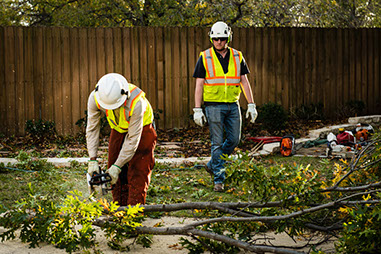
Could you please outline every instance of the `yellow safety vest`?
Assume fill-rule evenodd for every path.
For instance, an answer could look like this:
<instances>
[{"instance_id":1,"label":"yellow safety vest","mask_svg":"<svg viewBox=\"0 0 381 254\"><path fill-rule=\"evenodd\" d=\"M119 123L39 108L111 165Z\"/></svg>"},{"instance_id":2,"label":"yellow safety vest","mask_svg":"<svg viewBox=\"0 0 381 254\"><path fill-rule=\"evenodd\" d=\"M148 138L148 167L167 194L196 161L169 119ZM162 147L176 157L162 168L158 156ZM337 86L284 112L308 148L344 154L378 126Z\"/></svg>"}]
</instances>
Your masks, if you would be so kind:
<instances>
[{"instance_id":1,"label":"yellow safety vest","mask_svg":"<svg viewBox=\"0 0 381 254\"><path fill-rule=\"evenodd\" d=\"M221 64L213 48L210 48L200 53L201 54L206 71L206 75L204 84L203 95L204 101L211 102L234 102L238 101L240 96L241 90L241 80L240 76L241 70L240 71L241 65L240 64L242 57L242 53L239 51L229 47L230 53L228 71L225 75Z\"/></svg>"},{"instance_id":2,"label":"yellow safety vest","mask_svg":"<svg viewBox=\"0 0 381 254\"><path fill-rule=\"evenodd\" d=\"M145 93L139 88L133 84L129 84L130 96L119 109L120 110L119 115L119 121L115 121L115 115L113 110L107 110L105 111L107 119L111 128L114 129L120 133L126 133L128 130L130 119L132 115L137 102L142 98L145 100L147 106L146 107L143 118L143 126L153 123L153 110L149 102L145 97ZM94 96L97 107L100 109L100 106L98 102L94 92Z\"/></svg>"}]
</instances>

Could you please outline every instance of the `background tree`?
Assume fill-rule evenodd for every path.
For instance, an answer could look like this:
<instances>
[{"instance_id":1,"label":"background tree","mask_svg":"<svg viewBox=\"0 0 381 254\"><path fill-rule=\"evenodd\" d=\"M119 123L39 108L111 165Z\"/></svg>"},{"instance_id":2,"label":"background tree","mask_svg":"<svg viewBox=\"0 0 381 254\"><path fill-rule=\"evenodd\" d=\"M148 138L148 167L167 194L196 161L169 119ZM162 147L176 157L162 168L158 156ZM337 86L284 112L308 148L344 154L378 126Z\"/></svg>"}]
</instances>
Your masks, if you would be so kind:
<instances>
[{"instance_id":1,"label":"background tree","mask_svg":"<svg viewBox=\"0 0 381 254\"><path fill-rule=\"evenodd\" d=\"M283 0L228 0L223 1L213 0L188 0L184 1L168 0L64 0L5 0L0 5L0 25L51 26L80 27L117 27L140 26L209 26L217 20L222 20L235 27L275 27L279 26L296 27L348 27L352 28L367 27L381 27L381 1L369 0Z\"/></svg>"}]
</instances>

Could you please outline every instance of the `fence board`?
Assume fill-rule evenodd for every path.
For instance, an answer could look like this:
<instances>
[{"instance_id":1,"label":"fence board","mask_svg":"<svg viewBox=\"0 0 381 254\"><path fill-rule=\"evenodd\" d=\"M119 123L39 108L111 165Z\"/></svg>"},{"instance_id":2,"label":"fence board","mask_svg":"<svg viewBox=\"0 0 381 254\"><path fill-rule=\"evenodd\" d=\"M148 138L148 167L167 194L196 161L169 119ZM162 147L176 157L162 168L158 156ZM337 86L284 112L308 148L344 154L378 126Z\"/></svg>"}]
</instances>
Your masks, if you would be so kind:
<instances>
[{"instance_id":1,"label":"fence board","mask_svg":"<svg viewBox=\"0 0 381 254\"><path fill-rule=\"evenodd\" d=\"M331 80L330 81L331 75L331 66L332 62L331 51L330 41L331 37L332 29L327 29L327 32L323 34L324 46L324 55L325 59L323 65L324 63L324 73L323 77L324 91L326 91L325 96L323 96L324 104L323 102L324 107L328 109L330 113L332 107L330 107L329 102L330 101L332 97L332 93Z\"/></svg>"},{"instance_id":2,"label":"fence board","mask_svg":"<svg viewBox=\"0 0 381 254\"><path fill-rule=\"evenodd\" d=\"M368 108L367 112L369 115L369 108L374 108L375 106L375 102L374 104L375 98L371 95L375 92L372 84L374 84L374 63L373 58L368 56L368 54L370 55L374 55L374 51L373 38L374 38L372 30L366 30L367 36L366 41L367 39L367 67L366 69L367 71L366 75L367 79L367 83L364 87L367 91L367 97L366 101L368 101Z\"/></svg>"},{"instance_id":3,"label":"fence board","mask_svg":"<svg viewBox=\"0 0 381 254\"><path fill-rule=\"evenodd\" d=\"M85 112L87 109L87 100L91 90L92 86L90 82L89 73L89 53L88 55L89 49L88 47L89 43L89 39L88 30L84 28L80 28L79 31L79 69L80 103L80 118L85 117Z\"/></svg>"},{"instance_id":4,"label":"fence board","mask_svg":"<svg viewBox=\"0 0 381 254\"><path fill-rule=\"evenodd\" d=\"M181 126L181 120L182 116L179 114L182 109L182 95L180 87L180 62L181 57L180 50L180 39L179 28L177 27L172 30L171 47L171 52L170 54L173 58L170 59L171 64L170 65L171 70L172 88L171 94L172 106L173 118L172 127ZM172 59L177 59L179 60L176 64Z\"/></svg>"},{"instance_id":5,"label":"fence board","mask_svg":"<svg viewBox=\"0 0 381 254\"><path fill-rule=\"evenodd\" d=\"M52 59L53 57L52 66L52 71L54 74L52 77L54 85L53 87L54 107L54 118L56 129L58 133L65 133L63 127L63 116L62 111L63 107L62 80L62 45L61 36L62 28L54 29L52 34L53 38L53 48Z\"/></svg>"},{"instance_id":6,"label":"fence board","mask_svg":"<svg viewBox=\"0 0 381 254\"><path fill-rule=\"evenodd\" d=\"M250 75L255 77L254 78L254 89L253 91L254 101L257 105L261 105L263 101L262 98L262 86L263 88L262 81L262 57L263 53L262 46L263 45L261 41L262 37L261 33L261 29L256 28L253 32L254 36L253 57L252 57L254 62L253 69L253 70Z\"/></svg>"},{"instance_id":7,"label":"fence board","mask_svg":"<svg viewBox=\"0 0 381 254\"><path fill-rule=\"evenodd\" d=\"M52 46L52 29L50 28L44 28L43 30L45 38L45 40L43 40L43 53L44 51L43 72L44 81L43 88L43 93L45 96L44 106L46 113L44 119L46 120L53 121L54 119L54 109L53 105L54 101L54 97L50 95L53 88L53 82L52 77L53 73L52 68L53 63L52 60L52 55L53 51Z\"/></svg>"},{"instance_id":8,"label":"fence board","mask_svg":"<svg viewBox=\"0 0 381 254\"><path fill-rule=\"evenodd\" d=\"M304 100L302 104L308 104L308 102L312 102L312 97L313 99L314 95L312 84L312 73L313 75L312 68L312 62L310 58L313 54L312 53L312 30L310 29L305 29L305 32L303 40L304 40L304 53L303 57L304 61L304 65L305 81L304 80L305 88L305 94L303 97Z\"/></svg>"},{"instance_id":9,"label":"fence board","mask_svg":"<svg viewBox=\"0 0 381 254\"><path fill-rule=\"evenodd\" d=\"M114 40L112 28L105 28L104 33L104 48L103 50L105 53L104 57L105 59L104 73L101 74L101 77L102 76L107 73L114 72L115 69L114 64L114 44L113 40Z\"/></svg>"},{"instance_id":10,"label":"fence board","mask_svg":"<svg viewBox=\"0 0 381 254\"><path fill-rule=\"evenodd\" d=\"M254 30L252 29L247 29L246 32L247 43L246 52L243 52L243 56L245 59L247 64L250 71L250 72L247 76L251 86L253 92L254 100L254 102L256 97L255 90L255 72L256 74L255 67L255 43Z\"/></svg>"},{"instance_id":11,"label":"fence board","mask_svg":"<svg viewBox=\"0 0 381 254\"><path fill-rule=\"evenodd\" d=\"M140 27L138 31L139 42L138 45L138 60L140 75L140 81L137 85L144 91L148 91L148 74L147 47L147 29L144 27Z\"/></svg>"},{"instance_id":12,"label":"fence board","mask_svg":"<svg viewBox=\"0 0 381 254\"><path fill-rule=\"evenodd\" d=\"M169 128L173 128L174 124L173 126L175 116L173 110L172 104L174 103L174 98L172 98L173 82L173 75L172 70L173 72L171 61L172 38L172 29L166 28L164 28L164 34L165 38L164 43L164 57L165 65L164 69L166 76L165 75L166 80L164 89L165 93L164 94L165 98L169 98L165 101L165 109L164 107L165 113L165 125ZM169 117L169 116L173 116L174 117Z\"/></svg>"},{"instance_id":13,"label":"fence board","mask_svg":"<svg viewBox=\"0 0 381 254\"><path fill-rule=\"evenodd\" d=\"M97 43L96 30L95 28L91 28L89 29L88 30L88 65L89 73L88 71L89 83L89 92L87 96L91 93L92 90L94 90L98 80L100 77L97 72ZM87 98L89 97L86 97L86 107L87 105Z\"/></svg>"},{"instance_id":14,"label":"fence board","mask_svg":"<svg viewBox=\"0 0 381 254\"><path fill-rule=\"evenodd\" d=\"M161 111L163 113L158 113L159 118L157 122L157 127L164 128L165 126L165 119L166 115L164 112L165 106L164 85L165 79L164 70L165 66L164 59L164 39L163 32L164 34L163 28L158 28L155 34L155 38L157 50L156 49L157 67L157 109Z\"/></svg>"},{"instance_id":15,"label":"fence board","mask_svg":"<svg viewBox=\"0 0 381 254\"><path fill-rule=\"evenodd\" d=\"M139 27L129 28L80 28L0 27L0 93L8 95L1 99L0 132L9 134L24 135L25 120L39 119L55 121L58 134L73 134L78 131L75 122L84 116L88 96L101 76L108 72L116 72L124 74L128 81L141 87L146 93L156 113L158 109L163 110L157 123L158 128L168 128L194 126L193 122L188 118L194 106L194 94L195 80L192 76L200 52L211 46L208 35L209 28L192 27L188 28ZM233 28L234 35L231 46L242 51L251 72L248 77L254 93L254 100L259 106L270 101L280 103L287 109L294 109L304 104L323 103L325 113L334 117L339 108L350 100L362 100L366 105L366 113L378 114L381 110L381 96L380 29L333 29L289 28ZM246 101L242 95L241 104L245 109Z\"/></svg>"},{"instance_id":16,"label":"fence board","mask_svg":"<svg viewBox=\"0 0 381 254\"><path fill-rule=\"evenodd\" d=\"M178 96L181 97L181 109L179 113L180 117L181 115L180 121L180 125L178 126L184 126L188 123L187 119L189 114L190 114L189 109L190 108L188 104L189 103L189 99L188 86L189 88L188 77L189 75L187 65L188 65L187 61L188 57L187 52L188 46L185 42L186 38L187 40L187 35L188 31L186 29L182 29L179 31L180 53L180 62L179 69L180 67L179 87L181 92L182 93Z\"/></svg>"},{"instance_id":17,"label":"fence board","mask_svg":"<svg viewBox=\"0 0 381 254\"><path fill-rule=\"evenodd\" d=\"M342 52L343 78L342 82L343 88L343 92L342 105L344 105L349 99L350 90L350 86L345 84L349 84L349 75L350 77L349 68L350 59L349 50L349 32L348 28L343 30L342 38L342 42L343 48Z\"/></svg>"},{"instance_id":18,"label":"fence board","mask_svg":"<svg viewBox=\"0 0 381 254\"><path fill-rule=\"evenodd\" d=\"M71 87L70 95L68 100L72 107L71 113L72 121L71 128L73 128L73 132L78 133L79 129L75 124L81 117L81 101L80 103L81 98L80 94L81 92L80 83L79 70L80 72L79 61L80 50L79 45L79 28L70 29L69 35L70 39L69 43L70 43L71 52L70 63L70 73L71 71L70 80Z\"/></svg>"},{"instance_id":19,"label":"fence board","mask_svg":"<svg viewBox=\"0 0 381 254\"><path fill-rule=\"evenodd\" d=\"M45 114L45 109L44 105L46 100L45 96L43 93L43 81L44 83L43 76L43 43L42 39L43 35L43 31L41 27L36 27L32 29L34 33L33 40L33 46L34 50L40 53L42 57L33 57L33 80L35 84L34 97L35 112L34 119L37 120L41 119L45 119L46 115Z\"/></svg>"},{"instance_id":20,"label":"fence board","mask_svg":"<svg viewBox=\"0 0 381 254\"><path fill-rule=\"evenodd\" d=\"M7 108L6 117L6 131L10 132L13 129L15 129L16 120L14 112L16 112L15 103L15 50L14 45L15 47L14 36L14 27L10 27L5 29L5 39L6 37L5 48L5 71L8 75L5 76L5 85L6 85L4 94L6 95L4 98L6 102L6 110Z\"/></svg>"},{"instance_id":21,"label":"fence board","mask_svg":"<svg viewBox=\"0 0 381 254\"><path fill-rule=\"evenodd\" d=\"M374 59L374 72L375 76L374 81L374 89L375 91L373 96L375 97L375 107L372 111L372 114L377 114L381 112L381 87L380 89L381 83L381 60L380 62L381 56L381 47L380 43L381 39L381 30L377 29L377 31L375 28L374 46L375 44L374 54L375 58Z\"/></svg>"},{"instance_id":22,"label":"fence board","mask_svg":"<svg viewBox=\"0 0 381 254\"><path fill-rule=\"evenodd\" d=\"M193 77L194 68L196 64L196 62L198 58L198 52L196 52L195 43L195 29L192 27L187 29L187 48L188 48L187 52L188 56L187 55L188 63L188 92L188 114L193 114L193 108L195 104L194 96L195 86L195 80Z\"/></svg>"},{"instance_id":23,"label":"fence board","mask_svg":"<svg viewBox=\"0 0 381 254\"><path fill-rule=\"evenodd\" d=\"M305 68L304 63L304 49L305 45L304 40L305 29L301 29L299 33L297 33L296 44L296 76L296 96L297 94L296 102L295 106L298 107L304 103L305 90L304 91L305 86L304 79Z\"/></svg>"},{"instance_id":24,"label":"fence board","mask_svg":"<svg viewBox=\"0 0 381 254\"><path fill-rule=\"evenodd\" d=\"M147 30L147 64L148 62L147 70L148 68L147 74L148 78L147 83L148 83L147 87L148 91L145 91L152 107L156 112L157 106L157 97L156 93L157 89L157 69L156 62L157 64L156 53L156 48L155 33L154 28L150 27Z\"/></svg>"},{"instance_id":25,"label":"fence board","mask_svg":"<svg viewBox=\"0 0 381 254\"><path fill-rule=\"evenodd\" d=\"M96 46L96 54L97 72L97 76L96 81L98 81L102 76L106 74L106 59L105 40L105 29L100 28L96 28L95 30Z\"/></svg>"},{"instance_id":26,"label":"fence board","mask_svg":"<svg viewBox=\"0 0 381 254\"><path fill-rule=\"evenodd\" d=\"M284 34L282 30L276 29L275 32L277 42L276 51L276 59L275 57L276 65L276 103L283 105L283 97L282 95L284 91L283 89L285 77L284 72L284 63L285 51Z\"/></svg>"},{"instance_id":27,"label":"fence board","mask_svg":"<svg viewBox=\"0 0 381 254\"><path fill-rule=\"evenodd\" d=\"M121 74L123 74L122 53L122 33L121 28L112 28L113 42L113 48L112 46L113 53L113 64L114 68L109 70L109 72L115 72Z\"/></svg>"},{"instance_id":28,"label":"fence board","mask_svg":"<svg viewBox=\"0 0 381 254\"><path fill-rule=\"evenodd\" d=\"M131 71L131 29L129 28L127 28L122 30L122 47L123 69L122 73L126 78L129 82L132 82Z\"/></svg>"},{"instance_id":29,"label":"fence board","mask_svg":"<svg viewBox=\"0 0 381 254\"><path fill-rule=\"evenodd\" d=\"M246 42L247 37L242 35L246 35L246 29L244 28L237 28L236 35L237 33L240 39L238 41L238 46L235 48L240 51L241 51L244 57L246 57L248 53L247 50L243 50L246 49L247 49L247 40ZM247 101L243 92L241 97L240 95L240 99L239 102L241 107L246 108L247 108ZM248 78L250 78L249 76L248 74Z\"/></svg>"},{"instance_id":30,"label":"fence board","mask_svg":"<svg viewBox=\"0 0 381 254\"><path fill-rule=\"evenodd\" d=\"M130 38L131 46L131 77L132 83L140 87L139 80L141 75L139 65L139 34L137 29L133 29L131 32L131 40Z\"/></svg>"},{"instance_id":31,"label":"fence board","mask_svg":"<svg viewBox=\"0 0 381 254\"><path fill-rule=\"evenodd\" d=\"M0 39L0 72L3 73L0 77L0 82L1 84L5 84L5 76L4 74L6 73L5 68L5 53L4 55L5 49L5 45L4 45L6 41L5 38L5 31L4 33L5 28L4 27L0 27L0 38L4 38L5 39ZM3 125L1 129L4 131L6 130L6 124L7 120L6 113L7 112L6 105L6 100L1 98L0 103L0 123L3 123ZM0 87L0 93L3 95L7 94L6 93L6 85L5 87L4 85Z\"/></svg>"},{"instance_id":32,"label":"fence board","mask_svg":"<svg viewBox=\"0 0 381 254\"><path fill-rule=\"evenodd\" d=\"M262 32L262 42L263 46L262 50L263 50L262 62L263 66L262 71L262 80L263 84L266 84L266 86L262 86L262 102L267 103L265 102L269 102L269 91L271 84L269 77L271 76L269 74L271 71L268 65L269 65L270 58L269 51L269 29L264 28Z\"/></svg>"},{"instance_id":33,"label":"fence board","mask_svg":"<svg viewBox=\"0 0 381 254\"><path fill-rule=\"evenodd\" d=\"M356 79L356 37L355 30L350 30L349 33L349 59L349 74L350 72L349 79L349 98L353 98L354 99L356 98L356 94L355 85L357 80Z\"/></svg>"},{"instance_id":34,"label":"fence board","mask_svg":"<svg viewBox=\"0 0 381 254\"><path fill-rule=\"evenodd\" d=\"M62 110L63 118L63 128L65 133L72 133L73 129L72 128L72 121L73 123L72 114L72 100L71 102L72 91L70 75L71 75L70 62L71 57L70 40L69 36L70 32L68 28L63 28L62 33L62 60L63 58L62 65L62 90L63 98L62 96L63 101L62 102L63 106Z\"/></svg>"},{"instance_id":35,"label":"fence board","mask_svg":"<svg viewBox=\"0 0 381 254\"><path fill-rule=\"evenodd\" d=\"M360 100L369 102L367 99L367 86L368 82L367 69L369 68L367 58L367 30L361 30L361 56L361 95ZM370 105L365 105L368 106Z\"/></svg>"},{"instance_id":36,"label":"fence board","mask_svg":"<svg viewBox=\"0 0 381 254\"><path fill-rule=\"evenodd\" d=\"M291 50L290 39L291 30L290 28L286 28L282 33L283 43L284 41L283 52L283 56L284 58L282 62L282 76L281 80L282 84L282 104L285 108L289 108L290 106L289 98L290 86L290 65L288 64L290 60L290 54Z\"/></svg>"},{"instance_id":37,"label":"fence board","mask_svg":"<svg viewBox=\"0 0 381 254\"><path fill-rule=\"evenodd\" d=\"M23 46L23 33L22 28L18 27L15 30L16 39L15 42L15 48L19 50L15 51L15 72L16 99L16 108L17 112L16 117L16 121L17 134L21 134L25 127L25 99L24 78L23 80L24 74L24 63L23 59L24 51L22 50Z\"/></svg>"}]
</instances>

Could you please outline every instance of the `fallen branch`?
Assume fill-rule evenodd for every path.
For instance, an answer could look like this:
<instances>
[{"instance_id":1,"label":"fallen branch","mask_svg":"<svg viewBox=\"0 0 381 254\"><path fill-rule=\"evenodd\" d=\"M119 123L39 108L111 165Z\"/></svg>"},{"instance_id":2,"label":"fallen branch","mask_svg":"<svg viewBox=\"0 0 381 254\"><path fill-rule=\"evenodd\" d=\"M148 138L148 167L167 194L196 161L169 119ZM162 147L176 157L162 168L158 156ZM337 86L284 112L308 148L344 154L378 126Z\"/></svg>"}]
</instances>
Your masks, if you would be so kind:
<instances>
[{"instance_id":1,"label":"fallen branch","mask_svg":"<svg viewBox=\"0 0 381 254\"><path fill-rule=\"evenodd\" d=\"M174 235L195 236L193 235L199 236L218 241L249 251L256 252L267 252L276 253L293 254L304 253L282 248L268 246L258 245L254 245L222 235L211 232L196 229L187 225L183 227L168 227L164 228L152 227L137 227L133 233L140 234L166 235ZM106 221L99 219L93 222L94 225L102 227Z\"/></svg>"}]
</instances>

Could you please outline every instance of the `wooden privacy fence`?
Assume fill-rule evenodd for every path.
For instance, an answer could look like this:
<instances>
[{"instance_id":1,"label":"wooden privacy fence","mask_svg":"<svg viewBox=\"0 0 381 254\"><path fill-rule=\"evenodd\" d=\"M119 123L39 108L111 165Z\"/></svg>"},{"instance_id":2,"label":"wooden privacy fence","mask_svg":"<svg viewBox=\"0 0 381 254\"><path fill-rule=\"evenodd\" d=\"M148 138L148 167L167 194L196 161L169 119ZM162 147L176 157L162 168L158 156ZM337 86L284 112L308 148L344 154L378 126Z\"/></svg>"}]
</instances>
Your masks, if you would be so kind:
<instances>
[{"instance_id":1,"label":"wooden privacy fence","mask_svg":"<svg viewBox=\"0 0 381 254\"><path fill-rule=\"evenodd\" d=\"M194 103L194 89L195 81L192 75L200 51L210 47L207 28L171 28L155 27L107 28L14 27L0 27L0 133L23 135L26 120L38 119L54 121L59 134L75 134L79 129L75 124L77 120L84 118L88 96L99 78L106 73L113 72L121 73L131 82L143 89L156 112L162 110L158 124L159 128L187 127L193 123L190 117ZM233 28L233 39L230 46L242 50L251 72L248 76L252 86L256 103L260 105L271 101L281 104L287 109L310 104L323 103L325 112L332 117L339 107L351 100L362 100L366 105L366 114L380 113L381 59L380 46L381 29L254 28ZM241 105L245 108L247 103L241 97Z\"/></svg>"}]
</instances>

